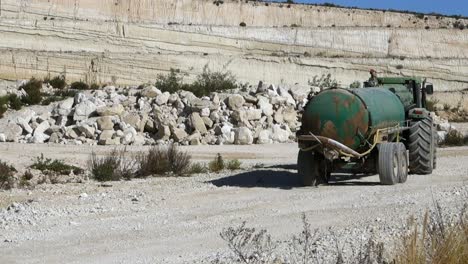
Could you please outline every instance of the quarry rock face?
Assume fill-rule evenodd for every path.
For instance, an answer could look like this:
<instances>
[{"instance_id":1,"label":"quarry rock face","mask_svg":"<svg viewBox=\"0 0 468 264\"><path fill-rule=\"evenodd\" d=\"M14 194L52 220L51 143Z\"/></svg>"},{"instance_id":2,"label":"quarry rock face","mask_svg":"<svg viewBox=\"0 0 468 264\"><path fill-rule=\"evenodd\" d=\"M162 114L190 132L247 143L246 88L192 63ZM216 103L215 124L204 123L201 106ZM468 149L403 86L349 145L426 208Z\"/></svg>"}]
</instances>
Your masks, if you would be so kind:
<instances>
[{"instance_id":1,"label":"quarry rock face","mask_svg":"<svg viewBox=\"0 0 468 264\"><path fill-rule=\"evenodd\" d=\"M253 83L263 80L272 83L294 85L298 89L314 77L330 73L345 86L357 80L367 79L369 69L374 68L381 75L421 75L433 83L436 92L461 90L468 87L468 53L466 31L459 28L468 26L468 20L431 15L423 15L291 4L286 8L283 3L271 3L267 6L253 1L226 1L215 6L212 1L194 0L173 1L163 0L147 0L135 5L134 1L126 0L116 2L111 0L93 1L38 0L34 1L3 0L1 6L0 31L4 32L0 41L0 79L26 79L32 76L40 78L49 74L60 73L67 69L66 76L68 81L86 80L90 83L113 83L119 85L130 85L145 83L173 68L187 74L186 79L192 82L206 64L212 70L222 70L231 71L239 81ZM169 98L152 85L141 92L143 96L157 99L157 105L164 105ZM292 103L290 96L285 95L286 101ZM279 89L278 94L283 97L284 91ZM195 108L205 107L194 104Z\"/></svg>"}]
</instances>

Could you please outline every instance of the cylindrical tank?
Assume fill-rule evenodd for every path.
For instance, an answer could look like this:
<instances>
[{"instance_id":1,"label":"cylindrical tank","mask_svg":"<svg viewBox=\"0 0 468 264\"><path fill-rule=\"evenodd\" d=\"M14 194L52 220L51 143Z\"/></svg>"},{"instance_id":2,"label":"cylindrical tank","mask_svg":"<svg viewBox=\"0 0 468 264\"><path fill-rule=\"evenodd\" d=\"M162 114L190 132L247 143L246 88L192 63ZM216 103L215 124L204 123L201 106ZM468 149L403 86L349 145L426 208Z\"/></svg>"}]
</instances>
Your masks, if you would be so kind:
<instances>
[{"instance_id":1,"label":"cylindrical tank","mask_svg":"<svg viewBox=\"0 0 468 264\"><path fill-rule=\"evenodd\" d=\"M389 90L384 88L360 88L358 89L331 89L325 90L314 97L306 106L302 119L302 123L301 134L307 135L310 132L315 135L322 136L333 139L355 150L356 150L362 145L364 140L374 133L377 129L395 126L404 122L405 118L405 112L403 104L397 96Z\"/></svg>"}]
</instances>

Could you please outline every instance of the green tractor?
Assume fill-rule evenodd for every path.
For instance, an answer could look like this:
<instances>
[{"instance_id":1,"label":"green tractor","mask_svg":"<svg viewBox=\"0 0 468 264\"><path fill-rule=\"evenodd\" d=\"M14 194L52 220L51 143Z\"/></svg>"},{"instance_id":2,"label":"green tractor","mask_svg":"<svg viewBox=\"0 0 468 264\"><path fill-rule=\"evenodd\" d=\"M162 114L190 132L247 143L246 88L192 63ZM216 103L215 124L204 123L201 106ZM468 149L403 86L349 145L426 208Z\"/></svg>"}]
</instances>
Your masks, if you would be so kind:
<instances>
[{"instance_id":1,"label":"green tractor","mask_svg":"<svg viewBox=\"0 0 468 264\"><path fill-rule=\"evenodd\" d=\"M305 107L302 119L302 125L297 134L299 148L298 161L298 172L302 177L304 186L313 186L328 182L331 173L336 172L359 174L379 174L380 182L386 185L392 185L406 182L408 174L431 174L436 167L436 133L430 113L426 107L426 96L433 93L433 86L420 78L387 78L378 78L378 87L367 87L369 83L364 83L365 88L349 89L334 88L322 91L311 99Z\"/></svg>"}]
</instances>

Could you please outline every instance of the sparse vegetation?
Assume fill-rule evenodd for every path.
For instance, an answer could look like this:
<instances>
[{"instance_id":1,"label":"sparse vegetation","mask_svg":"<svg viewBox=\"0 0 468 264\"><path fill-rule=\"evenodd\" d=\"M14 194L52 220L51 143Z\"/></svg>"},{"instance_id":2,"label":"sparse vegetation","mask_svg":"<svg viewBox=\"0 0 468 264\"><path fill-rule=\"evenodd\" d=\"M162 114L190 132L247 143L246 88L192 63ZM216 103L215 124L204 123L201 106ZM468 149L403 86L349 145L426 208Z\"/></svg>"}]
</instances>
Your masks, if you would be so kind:
<instances>
[{"instance_id":1,"label":"sparse vegetation","mask_svg":"<svg viewBox=\"0 0 468 264\"><path fill-rule=\"evenodd\" d=\"M435 105L439 103L439 100L435 98L434 99L428 98L426 100L426 108L430 111L435 111Z\"/></svg>"},{"instance_id":2,"label":"sparse vegetation","mask_svg":"<svg viewBox=\"0 0 468 264\"><path fill-rule=\"evenodd\" d=\"M350 88L360 88L361 87L361 83L358 81L354 81L354 82L350 84Z\"/></svg>"},{"instance_id":3,"label":"sparse vegetation","mask_svg":"<svg viewBox=\"0 0 468 264\"><path fill-rule=\"evenodd\" d=\"M208 165L210 171L213 172L219 172L225 169L225 163L223 157L218 153L214 160L210 161Z\"/></svg>"},{"instance_id":4,"label":"sparse vegetation","mask_svg":"<svg viewBox=\"0 0 468 264\"><path fill-rule=\"evenodd\" d=\"M396 64L396 69L400 70L404 68L404 66L400 64L398 64L397 66Z\"/></svg>"},{"instance_id":5,"label":"sparse vegetation","mask_svg":"<svg viewBox=\"0 0 468 264\"><path fill-rule=\"evenodd\" d=\"M468 254L468 218L466 214L466 206L460 211L458 219L448 217L444 215L439 205L436 203L436 210L426 214L421 224L411 218L408 225L407 230L401 230L401 234L396 242L398 246L390 252L384 243L376 241L373 235L368 238L358 238L360 242L357 247L339 240L330 228L327 235L317 229L313 230L305 215L302 215L302 232L285 241L274 241L265 229L258 230L247 227L245 222L237 227L230 227L222 230L220 236L226 243L232 254L215 260L211 263L254 263L258 264L289 263L333 263L386 264L390 263L401 264L423 264L428 263L465 264ZM335 246L320 249L323 239L330 236L334 238ZM329 258L327 262L319 256L319 250L326 250ZM352 249L344 252L345 245Z\"/></svg>"},{"instance_id":6,"label":"sparse vegetation","mask_svg":"<svg viewBox=\"0 0 468 264\"><path fill-rule=\"evenodd\" d=\"M317 75L313 77L313 79L308 81L309 85L314 87L318 87L322 90L324 89L333 88L338 86L338 83L336 79L332 78L332 75L330 74L325 75L325 74L320 77L317 76Z\"/></svg>"},{"instance_id":7,"label":"sparse vegetation","mask_svg":"<svg viewBox=\"0 0 468 264\"><path fill-rule=\"evenodd\" d=\"M226 165L227 169L232 171L233 170L237 170L241 169L241 166L242 164L239 160L235 159L233 160L228 161Z\"/></svg>"},{"instance_id":8,"label":"sparse vegetation","mask_svg":"<svg viewBox=\"0 0 468 264\"><path fill-rule=\"evenodd\" d=\"M21 98L21 102L24 104L29 105L34 105L39 104L42 100L42 96L41 92L42 86L42 81L38 80L34 78L31 78L27 83L20 86L20 89L23 89L26 93L26 95Z\"/></svg>"},{"instance_id":9,"label":"sparse vegetation","mask_svg":"<svg viewBox=\"0 0 468 264\"><path fill-rule=\"evenodd\" d=\"M73 171L73 174L78 175L84 173L84 170L78 167L64 163L63 161L57 159L53 160L49 158L45 158L43 154L41 154L41 156L36 158L35 162L29 168L36 169L47 175L51 174L66 175L70 175Z\"/></svg>"},{"instance_id":10,"label":"sparse vegetation","mask_svg":"<svg viewBox=\"0 0 468 264\"><path fill-rule=\"evenodd\" d=\"M0 161L0 189L9 189L13 187L14 175L14 174L16 171L16 169L12 166L7 164L6 162Z\"/></svg>"},{"instance_id":11,"label":"sparse vegetation","mask_svg":"<svg viewBox=\"0 0 468 264\"><path fill-rule=\"evenodd\" d=\"M158 75L155 85L157 88L165 92L165 91L173 93L182 90L190 91L199 97L208 95L213 92L219 92L233 89L237 88L235 77L229 72L213 72L209 70L208 66L205 66L202 73L198 75L196 81L191 84L184 84L183 81L184 74L177 69L170 69L170 73L166 75Z\"/></svg>"},{"instance_id":12,"label":"sparse vegetation","mask_svg":"<svg viewBox=\"0 0 468 264\"><path fill-rule=\"evenodd\" d=\"M230 72L213 72L209 69L207 65L206 65L203 70L201 74L197 76L197 80L191 85L189 90L199 97L203 96L208 95L213 92L218 92L230 90L237 88L236 81L234 75Z\"/></svg>"},{"instance_id":13,"label":"sparse vegetation","mask_svg":"<svg viewBox=\"0 0 468 264\"><path fill-rule=\"evenodd\" d=\"M456 130L450 130L447 134L445 139L444 141L440 143L440 145L445 146L461 146L468 145L468 135L464 135L460 132Z\"/></svg>"},{"instance_id":14,"label":"sparse vegetation","mask_svg":"<svg viewBox=\"0 0 468 264\"><path fill-rule=\"evenodd\" d=\"M157 80L155 84L155 86L159 89L164 92L167 92L174 93L182 89L183 89L184 83L183 85L183 80L184 74L178 69L171 68L169 74L166 75L160 74L157 76Z\"/></svg>"},{"instance_id":15,"label":"sparse vegetation","mask_svg":"<svg viewBox=\"0 0 468 264\"><path fill-rule=\"evenodd\" d=\"M190 174L196 174L207 173L208 171L208 169L205 164L201 163L193 163L190 168Z\"/></svg>"},{"instance_id":16,"label":"sparse vegetation","mask_svg":"<svg viewBox=\"0 0 468 264\"><path fill-rule=\"evenodd\" d=\"M71 89L78 90L89 90L90 88L91 87L87 84L81 81L77 81L79 82L73 82L70 87Z\"/></svg>"}]
</instances>

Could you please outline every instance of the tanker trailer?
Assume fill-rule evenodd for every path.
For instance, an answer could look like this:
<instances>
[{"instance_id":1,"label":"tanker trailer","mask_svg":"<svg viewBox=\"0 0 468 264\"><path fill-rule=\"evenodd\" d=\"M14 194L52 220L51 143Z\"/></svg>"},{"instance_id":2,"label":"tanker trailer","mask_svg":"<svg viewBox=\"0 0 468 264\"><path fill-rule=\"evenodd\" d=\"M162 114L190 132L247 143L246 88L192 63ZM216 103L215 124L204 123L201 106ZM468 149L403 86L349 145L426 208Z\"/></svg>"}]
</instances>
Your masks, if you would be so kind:
<instances>
[{"instance_id":1,"label":"tanker trailer","mask_svg":"<svg viewBox=\"0 0 468 264\"><path fill-rule=\"evenodd\" d=\"M431 174L436 165L436 148L435 131L432 119L426 107L426 94L433 94L433 86L419 78L378 78L379 85L375 87L368 87L353 89L336 88L324 90L312 98L305 107L302 119L302 125L297 134L299 148L298 161L298 171L302 178L304 185L309 186L327 183L332 172L359 174L379 174L380 183L387 185L406 182L408 174Z\"/></svg>"}]
</instances>

